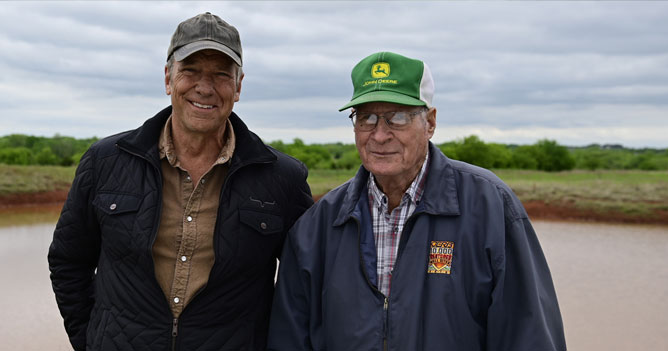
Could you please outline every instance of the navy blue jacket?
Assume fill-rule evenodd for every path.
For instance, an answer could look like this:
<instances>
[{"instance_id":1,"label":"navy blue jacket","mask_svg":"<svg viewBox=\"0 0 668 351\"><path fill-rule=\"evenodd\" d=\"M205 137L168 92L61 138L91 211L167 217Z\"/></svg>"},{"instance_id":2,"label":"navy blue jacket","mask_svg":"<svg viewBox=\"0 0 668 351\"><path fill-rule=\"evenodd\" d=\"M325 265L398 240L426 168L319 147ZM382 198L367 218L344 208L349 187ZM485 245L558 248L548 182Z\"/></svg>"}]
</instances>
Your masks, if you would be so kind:
<instances>
[{"instance_id":1,"label":"navy blue jacket","mask_svg":"<svg viewBox=\"0 0 668 351\"><path fill-rule=\"evenodd\" d=\"M271 317L269 340L269 350L387 350L400 351L435 350L468 351L486 350L541 351L566 349L560 313L548 266L523 206L509 188L491 172L462 162L449 160L430 142L430 163L423 197L402 232L398 255L392 277L390 296L386 297L376 288L376 255L366 195L367 171L362 167L354 178L328 194L306 212L289 232L280 261L279 274ZM439 263L440 270L436 273L428 273L428 265ZM449 275L447 267L447 254L451 255Z\"/></svg>"},{"instance_id":2,"label":"navy blue jacket","mask_svg":"<svg viewBox=\"0 0 668 351\"><path fill-rule=\"evenodd\" d=\"M152 248L161 218L162 178L157 145L160 133L172 110L169 106L138 129L106 138L93 145L82 158L55 231L48 258L52 284L71 344L77 350L265 350L276 263L287 231L312 201L306 180L307 170L302 163L265 145L234 113L229 117L235 132L236 146L222 190L214 232L214 263L207 283L184 309L178 320L174 320L166 298L155 277Z\"/></svg>"}]
</instances>

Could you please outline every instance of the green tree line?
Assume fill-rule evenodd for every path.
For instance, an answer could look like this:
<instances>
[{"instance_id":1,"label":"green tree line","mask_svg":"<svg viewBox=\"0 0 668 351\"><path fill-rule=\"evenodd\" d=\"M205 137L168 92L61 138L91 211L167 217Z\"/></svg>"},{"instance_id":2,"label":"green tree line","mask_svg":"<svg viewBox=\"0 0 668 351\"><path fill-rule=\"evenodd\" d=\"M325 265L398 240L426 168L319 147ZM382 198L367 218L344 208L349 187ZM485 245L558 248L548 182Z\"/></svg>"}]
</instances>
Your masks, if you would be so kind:
<instances>
[{"instance_id":1,"label":"green tree line","mask_svg":"<svg viewBox=\"0 0 668 351\"><path fill-rule=\"evenodd\" d=\"M621 170L626 169L655 170L668 170L668 149L632 149L617 145L601 145L595 144L584 147L566 147L553 140L543 139L531 145L510 145L495 143L486 143L476 136L472 135L461 139L436 145L449 157L490 169L525 169L549 171L560 171L578 169L594 170L599 169ZM57 135L53 137L40 137L17 134L0 137L0 164L23 165L58 165L67 166L77 164L83 154L98 138L78 139ZM304 162L309 169L356 169L361 163L355 144L332 143L326 144L306 144L298 138L289 143L275 141L268 144Z\"/></svg>"},{"instance_id":2,"label":"green tree line","mask_svg":"<svg viewBox=\"0 0 668 351\"><path fill-rule=\"evenodd\" d=\"M31 136L19 134L6 135L0 138L0 164L21 165L52 165L69 166L77 164L83 154L98 138L76 139L72 137L62 136L57 134L53 137L45 137Z\"/></svg>"},{"instance_id":3,"label":"green tree line","mask_svg":"<svg viewBox=\"0 0 668 351\"><path fill-rule=\"evenodd\" d=\"M476 136L472 135L461 139L436 145L450 158L459 160L490 169L526 169L553 172L580 169L592 170L601 169L620 170L629 169L652 170L668 170L668 149L631 149L616 145L592 145L585 147L566 147L553 140L543 139L531 145L509 145L494 143L486 143ZM294 139L290 145L277 140L269 145L304 162L309 169L356 169L361 163L355 145L338 143L305 145L301 139Z\"/></svg>"}]
</instances>

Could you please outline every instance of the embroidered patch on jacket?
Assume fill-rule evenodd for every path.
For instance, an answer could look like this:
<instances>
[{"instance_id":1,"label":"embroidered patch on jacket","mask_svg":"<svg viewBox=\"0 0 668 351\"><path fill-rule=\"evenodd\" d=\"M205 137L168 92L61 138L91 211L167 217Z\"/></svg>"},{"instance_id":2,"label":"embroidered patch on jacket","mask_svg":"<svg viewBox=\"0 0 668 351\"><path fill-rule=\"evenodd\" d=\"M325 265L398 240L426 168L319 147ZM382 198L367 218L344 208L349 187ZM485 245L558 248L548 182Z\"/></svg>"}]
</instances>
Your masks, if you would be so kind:
<instances>
[{"instance_id":1,"label":"embroidered patch on jacket","mask_svg":"<svg viewBox=\"0 0 668 351\"><path fill-rule=\"evenodd\" d=\"M428 273L449 274L451 273L451 267L454 249L454 242L448 241L431 241L429 256Z\"/></svg>"}]
</instances>

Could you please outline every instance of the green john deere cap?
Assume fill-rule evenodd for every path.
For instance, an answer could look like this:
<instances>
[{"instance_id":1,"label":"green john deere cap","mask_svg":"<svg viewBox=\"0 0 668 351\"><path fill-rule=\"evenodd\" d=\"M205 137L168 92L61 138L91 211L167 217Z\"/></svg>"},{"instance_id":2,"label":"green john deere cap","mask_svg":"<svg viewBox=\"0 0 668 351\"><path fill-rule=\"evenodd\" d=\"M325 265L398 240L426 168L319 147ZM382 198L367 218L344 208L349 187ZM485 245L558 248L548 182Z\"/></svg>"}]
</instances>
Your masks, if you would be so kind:
<instances>
[{"instance_id":1,"label":"green john deere cap","mask_svg":"<svg viewBox=\"0 0 668 351\"><path fill-rule=\"evenodd\" d=\"M434 82L429 67L421 61L390 52L379 52L371 55L360 61L353 69L351 75L354 90L352 100L340 109L339 111L361 104L371 102L387 102L405 105L431 107L434 90Z\"/></svg>"}]
</instances>

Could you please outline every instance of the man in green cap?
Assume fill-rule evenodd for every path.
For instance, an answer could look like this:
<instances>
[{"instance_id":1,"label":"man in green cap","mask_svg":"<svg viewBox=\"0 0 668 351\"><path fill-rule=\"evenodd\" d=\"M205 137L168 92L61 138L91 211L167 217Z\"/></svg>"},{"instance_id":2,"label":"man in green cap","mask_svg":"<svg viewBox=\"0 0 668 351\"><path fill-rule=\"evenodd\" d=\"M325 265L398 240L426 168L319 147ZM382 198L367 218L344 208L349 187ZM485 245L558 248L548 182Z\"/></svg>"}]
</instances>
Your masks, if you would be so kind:
<instances>
[{"instance_id":1,"label":"man in green cap","mask_svg":"<svg viewBox=\"0 0 668 351\"><path fill-rule=\"evenodd\" d=\"M327 194L301 217L290 231L283 250L271 319L269 341L269 350L457 350L461 351L504 350L566 350L563 327L556 296L547 264L524 208L508 186L489 171L448 158L429 141L436 127L436 110L432 105L434 83L428 66L421 61L388 52L379 52L364 58L352 71L353 99L340 110L352 108L351 119L358 151L363 164L354 178Z\"/></svg>"},{"instance_id":2,"label":"man in green cap","mask_svg":"<svg viewBox=\"0 0 668 351\"><path fill-rule=\"evenodd\" d=\"M174 33L167 54L164 84L172 103L136 129L106 138L93 145L82 158L54 234L48 257L53 288L73 350L265 350L277 259L288 229L313 202L306 182L307 170L302 163L265 145L233 111L234 103L239 101L243 76L241 43L238 30L217 16L207 12L181 22Z\"/></svg>"}]
</instances>

